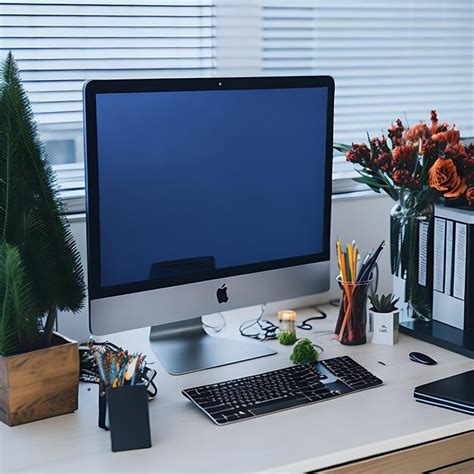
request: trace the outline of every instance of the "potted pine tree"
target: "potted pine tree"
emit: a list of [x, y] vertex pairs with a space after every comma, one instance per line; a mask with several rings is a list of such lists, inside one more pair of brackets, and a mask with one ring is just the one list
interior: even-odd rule
[[53, 172], [40, 139], [28, 97], [22, 85], [18, 68], [11, 52], [2, 64], [0, 83], [0, 420], [11, 426], [77, 410], [79, 371], [79, 355], [77, 343], [53, 332], [58, 310], [78, 311], [82, 308], [85, 292], [80, 256], [66, 220], [64, 207], [59, 197]]

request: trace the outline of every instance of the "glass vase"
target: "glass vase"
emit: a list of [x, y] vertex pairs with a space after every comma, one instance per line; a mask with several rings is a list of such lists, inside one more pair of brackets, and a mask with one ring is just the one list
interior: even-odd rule
[[418, 319], [427, 320], [431, 319], [433, 282], [432, 265], [433, 243], [433, 207], [429, 197], [429, 190], [416, 192], [400, 189], [399, 198], [390, 212], [390, 234], [391, 268], [395, 296], [399, 298], [398, 307], [400, 311], [400, 320]]

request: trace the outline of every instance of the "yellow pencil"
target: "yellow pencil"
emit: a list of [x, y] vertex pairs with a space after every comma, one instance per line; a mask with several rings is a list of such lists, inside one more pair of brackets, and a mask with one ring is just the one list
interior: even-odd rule
[[345, 253], [341, 253], [341, 259], [340, 263], [341, 271], [341, 275], [344, 283], [348, 281], [347, 276], [347, 272], [345, 262]]
[[339, 239], [338, 239], [336, 243], [336, 245], [338, 256], [338, 261], [340, 261], [340, 256], [342, 252], [341, 249], [341, 243]]

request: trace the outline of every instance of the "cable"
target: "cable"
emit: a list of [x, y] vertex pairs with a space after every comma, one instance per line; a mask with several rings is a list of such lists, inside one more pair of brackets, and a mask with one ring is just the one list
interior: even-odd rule
[[203, 321], [202, 320], [202, 325], [206, 328], [210, 329], [216, 333], [219, 333], [226, 329], [227, 325], [226, 319], [225, 318], [221, 312], [220, 312], [216, 314], [218, 314], [222, 320], [222, 325], [220, 326], [215, 326], [208, 324]]
[[[261, 314], [255, 319], [246, 321], [242, 323], [239, 327], [239, 331], [242, 336], [251, 338], [260, 341], [265, 341], [267, 340], [276, 339], [277, 337], [278, 326], [267, 320], [263, 320], [262, 318], [266, 308], [266, 304], [262, 304], [261, 309]], [[258, 326], [257, 332], [253, 333], [245, 332], [254, 326]]]
[[[379, 267], [377, 262], [374, 267], [374, 270], [372, 275], [373, 279], [371, 286], [371, 294], [373, 295], [377, 293], [379, 281]], [[375, 272], [375, 278], [373, 275]]]
[[320, 313], [321, 316], [316, 316], [305, 319], [303, 322], [296, 326], [300, 329], [305, 330], [312, 330], [313, 326], [309, 323], [309, 321], [318, 320], [322, 320], [327, 318], [327, 314], [314, 305], [313, 307], [316, 311]]

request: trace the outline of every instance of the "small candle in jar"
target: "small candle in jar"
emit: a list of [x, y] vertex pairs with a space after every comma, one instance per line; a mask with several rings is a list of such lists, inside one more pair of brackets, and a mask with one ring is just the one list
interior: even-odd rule
[[296, 333], [296, 312], [291, 310], [278, 311], [279, 327], [282, 332], [292, 332]]

